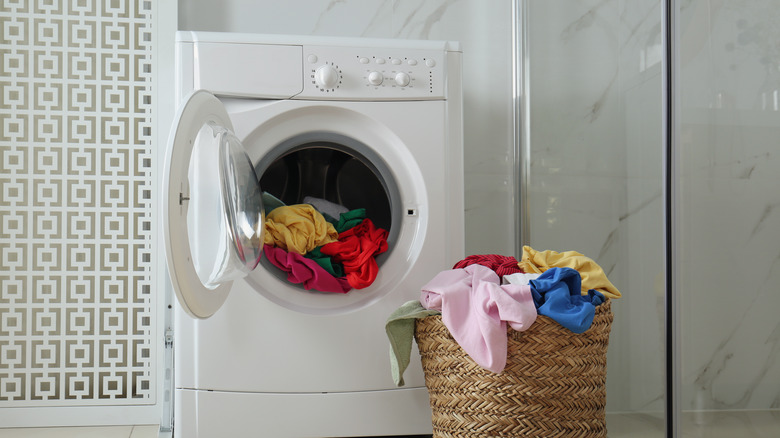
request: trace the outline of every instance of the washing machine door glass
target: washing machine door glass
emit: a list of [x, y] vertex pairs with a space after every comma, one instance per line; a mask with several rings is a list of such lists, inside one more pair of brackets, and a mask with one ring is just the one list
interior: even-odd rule
[[174, 124], [167, 163], [164, 197], [165, 242], [172, 282], [182, 307], [191, 315], [202, 318], [212, 315], [225, 301], [232, 281], [243, 277], [257, 266], [262, 253], [264, 222], [262, 192], [252, 163], [238, 138], [233, 134], [229, 116], [217, 98], [203, 90], [191, 95], [180, 109]]
[[239, 140], [228, 130], [212, 121], [207, 121], [200, 130], [195, 141], [188, 173], [190, 184], [190, 205], [187, 216], [188, 233], [193, 261], [200, 282], [208, 288], [213, 289], [224, 283], [243, 277], [256, 266], [261, 256], [264, 218], [260, 187], [252, 164]]

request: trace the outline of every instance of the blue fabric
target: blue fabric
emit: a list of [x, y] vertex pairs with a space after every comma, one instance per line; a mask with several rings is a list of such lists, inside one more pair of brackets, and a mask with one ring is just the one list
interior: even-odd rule
[[581, 295], [581, 278], [579, 272], [571, 268], [559, 268], [555, 267], [547, 270], [536, 279], [530, 281], [532, 296], [538, 313], [549, 317], [574, 333], [583, 333], [590, 327], [595, 315], [595, 307], [605, 301], [604, 295], [593, 289], [589, 290], [587, 295]]

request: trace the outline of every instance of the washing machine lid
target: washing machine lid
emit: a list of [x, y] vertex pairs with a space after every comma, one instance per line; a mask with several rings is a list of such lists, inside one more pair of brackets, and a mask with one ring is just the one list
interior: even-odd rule
[[168, 145], [168, 157], [164, 174], [163, 216], [167, 262], [174, 290], [180, 303], [186, 312], [197, 318], [208, 318], [220, 308], [228, 296], [232, 281], [243, 277], [256, 267], [262, 254], [264, 225], [264, 214], [261, 189], [252, 163], [239, 139], [234, 135], [231, 121], [222, 103], [210, 93], [200, 90], [191, 94], [177, 112]]

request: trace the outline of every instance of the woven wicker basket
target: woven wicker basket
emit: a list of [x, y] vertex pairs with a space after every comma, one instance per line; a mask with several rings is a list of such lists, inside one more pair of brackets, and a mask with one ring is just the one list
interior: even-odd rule
[[608, 300], [598, 307], [591, 329], [581, 334], [574, 334], [551, 319], [540, 315], [528, 331], [518, 332], [508, 327], [508, 356], [506, 368], [497, 374], [481, 368], [455, 342], [439, 316], [430, 316], [416, 321], [415, 337], [420, 353], [432, 410], [433, 438], [514, 437], [606, 437], [605, 405], [606, 399], [606, 357], [609, 335], [613, 317], [610, 300]]

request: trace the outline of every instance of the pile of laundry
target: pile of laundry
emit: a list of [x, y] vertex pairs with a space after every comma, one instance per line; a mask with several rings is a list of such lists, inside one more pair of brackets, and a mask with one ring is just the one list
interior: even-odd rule
[[263, 196], [267, 211], [265, 223], [264, 247], [263, 251], [269, 262], [286, 273], [288, 281], [303, 285], [304, 289], [324, 292], [345, 293], [354, 288], [361, 289], [371, 285], [376, 278], [379, 270], [375, 257], [388, 249], [388, 232], [375, 226], [371, 219], [367, 218], [365, 208], [349, 210], [345, 207], [323, 199], [306, 197], [302, 204], [284, 205], [279, 201], [275, 203], [267, 196]]
[[593, 260], [575, 251], [557, 252], [549, 250], [541, 252], [525, 245], [521, 262], [512, 257], [496, 255], [478, 255], [470, 256], [454, 265], [453, 269], [440, 272], [422, 288], [420, 299], [407, 302], [390, 315], [386, 323], [386, 330], [390, 345], [391, 369], [396, 386], [403, 386], [403, 373], [408, 365], [411, 351], [415, 319], [438, 314], [453, 337], [468, 355], [481, 367], [497, 373], [505, 368], [507, 356], [507, 325], [518, 331], [527, 330], [535, 321], [538, 315], [547, 316], [574, 333], [583, 333], [589, 329], [593, 321], [596, 307], [609, 299], [621, 298], [620, 292], [608, 279], [602, 268]]

